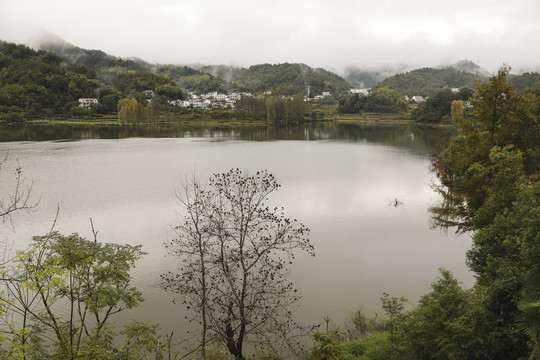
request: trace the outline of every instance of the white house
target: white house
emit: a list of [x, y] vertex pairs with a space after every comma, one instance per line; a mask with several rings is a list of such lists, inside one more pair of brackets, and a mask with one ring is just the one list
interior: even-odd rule
[[350, 88], [350, 93], [353, 94], [357, 94], [367, 96], [369, 93], [370, 88], [364, 88], [360, 89], [352, 88], [351, 90]]
[[91, 108], [92, 104], [98, 104], [98, 99], [94, 98], [79, 98], [79, 106], [82, 107], [89, 109]]
[[416, 103], [420, 103], [424, 101], [424, 98], [421, 96], [412, 96], [412, 100], [416, 102]]

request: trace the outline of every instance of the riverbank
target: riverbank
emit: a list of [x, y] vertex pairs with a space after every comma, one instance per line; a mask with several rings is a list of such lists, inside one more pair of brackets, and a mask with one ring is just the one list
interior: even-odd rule
[[[168, 126], [172, 125], [179, 126], [228, 127], [245, 126], [263, 126], [270, 125], [268, 121], [264, 120], [242, 120], [234, 118], [226, 119], [220, 119], [209, 117], [195, 119], [184, 116], [173, 116], [161, 117], [152, 122], [136, 123], [119, 123], [116, 116], [103, 116], [105, 117], [57, 119], [39, 119], [31, 120], [21, 123], [6, 123], [0, 124], [0, 127], [33, 126], [48, 125], [46, 126], [58, 125], [91, 126], [106, 126], [115, 127], [138, 126]], [[389, 114], [367, 113], [365, 114], [332, 114], [328, 116], [316, 118], [316, 120], [307, 118], [303, 122], [307, 124], [312, 123], [328, 122], [347, 123], [374, 124], [389, 124], [396, 125], [401, 124], [405, 125], [414, 123], [415, 122], [406, 116], [398, 114]]]
[[[94, 114], [83, 116], [51, 115], [41, 118], [29, 118], [24, 121], [11, 123], [7, 122], [0, 123], [0, 126], [37, 125], [74, 125], [106, 126], [159, 125], [164, 125], [168, 126], [174, 124], [180, 126], [206, 126], [210, 127], [223, 126], [227, 127], [236, 126], [265, 126], [269, 124], [268, 120], [238, 119], [235, 110], [215, 110], [203, 111], [195, 108], [190, 111], [165, 111], [157, 114], [151, 122], [123, 123], [118, 121], [118, 114]], [[304, 119], [304, 123], [333, 122], [338, 122], [370, 124], [413, 124], [409, 113], [392, 114], [384, 113], [360, 113], [348, 114], [338, 113], [335, 105], [319, 105], [306, 108]]]

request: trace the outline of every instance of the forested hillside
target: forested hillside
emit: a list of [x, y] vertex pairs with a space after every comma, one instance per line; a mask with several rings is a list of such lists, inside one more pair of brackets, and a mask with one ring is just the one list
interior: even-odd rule
[[393, 76], [398, 73], [404, 72], [404, 67], [397, 68], [385, 67], [378, 69], [365, 69], [358, 67], [354, 66], [350, 66], [345, 69], [344, 73], [344, 77], [346, 81], [350, 83], [354, 88], [370, 88], [374, 86], [388, 78]]
[[45, 39], [40, 45], [42, 49], [51, 51], [65, 58], [70, 62], [75, 64], [87, 66], [95, 70], [98, 76], [103, 82], [108, 83], [111, 69], [118, 69], [126, 71], [149, 72], [168, 76], [176, 82], [178, 86], [198, 93], [202, 93], [212, 91], [225, 91], [225, 84], [223, 80], [204, 72], [186, 66], [166, 65], [159, 65], [151, 64], [140, 59], [123, 59], [105, 53], [99, 50], [88, 50], [77, 47], [60, 39], [54, 37]]
[[240, 91], [261, 93], [269, 90], [276, 94], [284, 95], [307, 94], [309, 88], [312, 96], [320, 94], [324, 91], [334, 93], [348, 91], [351, 86], [344, 79], [333, 73], [320, 68], [314, 69], [304, 64], [269, 64], [255, 65], [248, 68], [239, 68], [228, 66], [205, 66], [198, 70], [188, 66], [170, 65], [157, 65], [148, 63], [140, 59], [123, 59], [109, 55], [102, 51], [81, 49], [58, 38], [48, 38], [41, 45], [42, 49], [51, 51], [65, 58], [75, 64], [87, 66], [95, 70], [99, 79], [108, 84], [108, 76], [111, 68], [143, 72], [150, 72], [165, 75], [175, 81], [178, 86], [196, 93], [215, 92], [229, 92]]
[[465, 86], [472, 86], [476, 80], [482, 81], [486, 78], [478, 73], [471, 73], [455, 69], [454, 67], [441, 68], [443, 69], [427, 68], [419, 69], [395, 75], [386, 79], [377, 85], [377, 87], [386, 87], [397, 91], [404, 95], [411, 96], [419, 95], [424, 97], [433, 95], [438, 91], [446, 87], [453, 88], [459, 88]]
[[[115, 60], [98, 51], [90, 51], [88, 57], [79, 57], [80, 64], [73, 64], [65, 57], [43, 50], [36, 51], [26, 46], [0, 41], [0, 117], [11, 122], [42, 116], [64, 114], [76, 114], [85, 110], [79, 107], [79, 98], [99, 98], [99, 102], [92, 110], [98, 113], [116, 112], [118, 102], [123, 98], [135, 98], [140, 103], [146, 103], [146, 98], [142, 91], [150, 89], [158, 93], [155, 104], [164, 103], [170, 99], [183, 98], [183, 92], [169, 76], [138, 70], [118, 65], [110, 67], [106, 64], [122, 64], [122, 60]], [[81, 64], [94, 64], [93, 68]]]
[[287, 95], [303, 94], [311, 97], [322, 94], [322, 92], [329, 92], [333, 94], [347, 92], [352, 87], [343, 78], [329, 71], [319, 68], [312, 68], [304, 64], [296, 64], [285, 63], [281, 64], [263, 64], [250, 66], [249, 68], [237, 68], [226, 66], [206, 66], [202, 70], [213, 74], [227, 82], [228, 89], [231, 91], [241, 91], [260, 92], [271, 91], [276, 94]]
[[[355, 113], [359, 111], [376, 112], [407, 112], [406, 104], [401, 104], [400, 95], [419, 95], [432, 97], [413, 114], [413, 118], [422, 121], [438, 122], [450, 114], [450, 104], [453, 99], [448, 88], [473, 87], [475, 82], [484, 80], [484, 71], [471, 62], [464, 61], [447, 68], [424, 68], [392, 76], [375, 85], [369, 97], [343, 96], [353, 86], [339, 76], [322, 68], [312, 68], [304, 64], [263, 64], [242, 68], [221, 65], [217, 66], [203, 66], [198, 69], [186, 66], [151, 64], [139, 59], [122, 59], [98, 50], [86, 50], [57, 39], [43, 42], [42, 47], [50, 50], [35, 50], [27, 46], [0, 41], [0, 120], [11, 122], [50, 116], [85, 115], [85, 109], [79, 107], [78, 98], [97, 98], [100, 102], [92, 106], [91, 113], [96, 114], [116, 114], [121, 99], [134, 99], [142, 106], [148, 103], [149, 97], [142, 92], [152, 90], [152, 113], [158, 114], [160, 110], [176, 111], [168, 102], [173, 100], [185, 99], [189, 90], [199, 94], [211, 92], [225, 93], [238, 92], [249, 92], [256, 95], [270, 91], [272, 96], [289, 95], [303, 95], [311, 97], [327, 92], [339, 101], [338, 112]], [[532, 72], [519, 75], [508, 75], [508, 81], [520, 89], [540, 90], [540, 73]], [[376, 81], [377, 73], [363, 73], [357, 69], [357, 80]], [[461, 93], [459, 99], [467, 100]]]
[[[445, 68], [423, 68], [397, 74], [388, 77], [378, 83], [375, 87], [384, 87], [399, 91], [402, 95], [414, 96], [418, 95], [426, 97], [434, 95], [439, 91], [445, 88], [459, 88], [467, 86], [472, 88], [476, 80], [483, 82], [488, 79], [489, 73], [471, 61], [461, 61]], [[537, 84], [540, 89], [540, 74], [536, 72], [527, 72], [520, 74], [508, 74], [508, 82], [516, 85], [518, 89], [533, 88]]]
[[[66, 112], [73, 106], [78, 106], [78, 98], [95, 96], [94, 91], [102, 85], [96, 77], [96, 72], [86, 66], [74, 65], [54, 53], [43, 51], [36, 51], [26, 46], [0, 41], [0, 113], [5, 115], [9, 113], [15, 114], [23, 111], [28, 115], [35, 115], [53, 112]], [[20, 115], [12, 115], [16, 117]]]

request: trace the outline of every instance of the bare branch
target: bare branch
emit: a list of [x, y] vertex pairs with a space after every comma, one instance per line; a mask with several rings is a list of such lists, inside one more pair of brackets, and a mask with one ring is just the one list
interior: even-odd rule
[[[280, 187], [273, 176], [265, 170], [251, 175], [234, 168], [228, 172], [213, 175], [206, 186], [194, 177], [177, 188], [176, 193], [183, 210], [183, 216], [175, 228], [178, 237], [165, 245], [168, 254], [179, 259], [178, 273], [162, 274], [160, 285], [163, 289], [181, 294], [182, 303], [195, 313], [193, 319], [201, 323], [203, 339], [208, 335], [221, 341], [236, 359], [244, 359], [243, 346], [250, 338], [258, 348], [267, 345], [269, 349], [276, 349], [274, 341], [288, 339], [279, 347], [280, 351], [291, 350], [296, 334], [304, 333], [304, 329], [292, 320], [292, 306], [300, 299], [298, 292], [287, 279], [295, 252], [302, 251], [314, 256], [313, 246], [309, 243], [309, 229], [302, 224], [285, 216], [282, 209], [268, 207], [266, 203], [268, 196]], [[204, 358], [204, 340], [201, 344]]]
[[[8, 221], [13, 225], [12, 215], [17, 212], [22, 211], [30, 212], [35, 210], [40, 200], [33, 200], [32, 197], [34, 181], [32, 179], [28, 184], [24, 178], [22, 168], [16, 159], [15, 174], [15, 179], [13, 187], [7, 195], [1, 195], [6, 197], [0, 198], [0, 217], [4, 223]], [[9, 153], [8, 151], [0, 162], [0, 171], [3, 170], [9, 157]]]

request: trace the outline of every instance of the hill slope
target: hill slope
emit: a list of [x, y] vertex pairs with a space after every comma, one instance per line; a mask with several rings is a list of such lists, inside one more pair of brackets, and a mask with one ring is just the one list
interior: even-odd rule
[[314, 69], [304, 64], [291, 64], [287, 63], [274, 65], [266, 64], [252, 66], [246, 69], [227, 66], [204, 66], [198, 70], [187, 66], [150, 64], [140, 59], [123, 59], [105, 53], [99, 50], [88, 50], [77, 47], [54, 36], [48, 36], [40, 42], [41, 49], [51, 51], [65, 58], [72, 63], [87, 66], [95, 70], [100, 80], [107, 82], [110, 68], [120, 68], [130, 71], [145, 71], [165, 75], [174, 80], [178, 86], [199, 93], [214, 91], [222, 92], [229, 91], [263, 92], [268, 90], [281, 95], [307, 94], [309, 88], [312, 95], [321, 94], [324, 90], [332, 93], [345, 92], [352, 87], [341, 77], [333, 73], [320, 68]]
[[378, 84], [377, 87], [385, 87], [396, 90], [404, 95], [413, 96], [417, 95], [426, 96], [434, 95], [438, 91], [446, 87], [453, 88], [459, 88], [465, 86], [472, 86], [475, 80], [483, 81], [487, 78], [479, 72], [473, 73], [460, 70], [451, 66], [444, 68], [425, 68], [414, 70], [400, 74], [395, 75], [386, 79]]
[[250, 66], [249, 68], [237, 68], [225, 66], [206, 66], [202, 70], [215, 75], [225, 81], [230, 91], [247, 91], [258, 92], [271, 91], [275, 94], [288, 95], [301, 94], [313, 96], [327, 92], [334, 94], [346, 92], [352, 87], [343, 78], [329, 71], [319, 68], [312, 68], [304, 64], [297, 64], [284, 63], [280, 64], [263, 64]]

